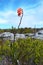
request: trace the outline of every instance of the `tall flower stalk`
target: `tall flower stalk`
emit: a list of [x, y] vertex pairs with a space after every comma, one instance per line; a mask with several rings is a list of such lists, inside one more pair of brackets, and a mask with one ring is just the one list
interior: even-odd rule
[[19, 8], [17, 12], [19, 17], [20, 16], [21, 16], [20, 21], [18, 26], [18, 30], [20, 26], [22, 21], [23, 15], [23, 9]]
[[[19, 18], [20, 16], [20, 21], [18, 26], [18, 30], [20, 26], [22, 21], [23, 15], [23, 9], [21, 8], [20, 7], [17, 11]], [[14, 34], [14, 42], [15, 40], [15, 32]]]

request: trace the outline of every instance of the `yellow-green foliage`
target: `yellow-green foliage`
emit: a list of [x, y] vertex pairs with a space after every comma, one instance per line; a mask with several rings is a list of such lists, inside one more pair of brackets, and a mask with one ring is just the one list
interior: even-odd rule
[[[2, 51], [0, 50], [0, 52], [3, 52], [4, 55], [7, 55], [10, 56], [13, 62], [15, 62], [15, 60], [19, 59], [23, 63], [23, 62], [26, 62], [26, 61], [28, 62], [32, 60], [32, 62], [34, 62], [36, 65], [40, 65], [41, 64], [42, 65], [43, 64], [43, 40], [31, 39], [31, 38], [27, 38], [27, 39], [19, 39], [12, 44], [9, 41], [6, 41], [5, 44], [3, 45], [3, 50]], [[1, 53], [0, 54], [1, 55]], [[30, 60], [30, 59], [32, 59]], [[10, 46], [9, 46], [10, 45]], [[0, 47], [1, 48], [1, 47]]]

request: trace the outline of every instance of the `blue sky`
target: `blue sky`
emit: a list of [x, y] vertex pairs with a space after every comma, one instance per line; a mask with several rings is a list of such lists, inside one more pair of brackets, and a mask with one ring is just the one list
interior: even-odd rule
[[37, 28], [43, 27], [43, 0], [0, 0], [0, 28], [3, 28], [1, 29], [6, 28], [11, 28], [12, 26], [16, 28], [17, 28], [20, 20], [20, 16], [19, 18], [17, 14], [17, 9], [20, 8], [22, 8], [24, 13], [24, 14], [21, 25], [19, 26], [24, 28], [25, 27], [32, 27], [32, 29], [35, 25]]

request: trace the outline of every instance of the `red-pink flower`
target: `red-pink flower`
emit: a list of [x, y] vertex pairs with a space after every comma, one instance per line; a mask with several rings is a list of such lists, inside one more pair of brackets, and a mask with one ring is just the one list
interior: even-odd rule
[[17, 11], [19, 17], [22, 13], [23, 11], [20, 7]]

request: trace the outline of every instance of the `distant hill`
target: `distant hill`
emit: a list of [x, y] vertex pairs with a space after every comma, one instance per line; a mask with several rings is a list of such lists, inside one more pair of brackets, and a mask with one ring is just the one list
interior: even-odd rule
[[0, 33], [4, 32], [8, 32], [17, 33], [34, 33], [40, 31], [38, 30], [43, 30], [43, 28], [19, 28], [19, 29], [11, 27], [13, 28], [9, 29], [0, 29]]

